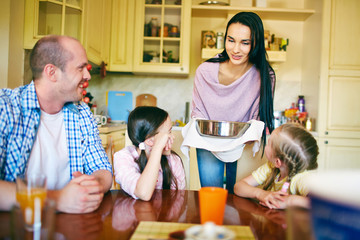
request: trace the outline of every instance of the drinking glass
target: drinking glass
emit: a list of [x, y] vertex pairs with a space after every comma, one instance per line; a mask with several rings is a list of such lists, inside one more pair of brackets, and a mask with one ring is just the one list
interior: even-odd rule
[[226, 202], [228, 191], [225, 189], [217, 187], [204, 187], [199, 190], [200, 209], [200, 216], [201, 224], [205, 224], [204, 223], [209, 221], [213, 222], [218, 225], [222, 225], [223, 221]]
[[28, 231], [32, 231], [36, 228], [41, 228], [41, 216], [42, 210], [44, 206], [46, 198], [46, 176], [43, 174], [33, 174], [31, 175], [18, 175], [16, 179], [16, 198], [21, 210], [25, 223], [25, 227]]

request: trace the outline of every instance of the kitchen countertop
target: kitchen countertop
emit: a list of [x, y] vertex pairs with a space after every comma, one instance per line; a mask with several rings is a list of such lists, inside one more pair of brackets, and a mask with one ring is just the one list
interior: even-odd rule
[[108, 123], [108, 124], [100, 126], [98, 126], [99, 132], [100, 134], [104, 134], [116, 131], [124, 130], [125, 129], [126, 131], [127, 125], [123, 123]]

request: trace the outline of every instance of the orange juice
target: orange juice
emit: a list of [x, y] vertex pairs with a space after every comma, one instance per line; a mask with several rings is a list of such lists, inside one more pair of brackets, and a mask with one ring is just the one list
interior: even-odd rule
[[46, 189], [42, 188], [34, 188], [30, 190], [25, 189], [21, 191], [17, 191], [16, 196], [16, 198], [19, 204], [21, 209], [24, 216], [25, 222], [28, 225], [33, 225], [34, 223], [34, 213], [35, 199], [39, 197], [41, 204], [41, 209], [43, 208], [46, 198]]

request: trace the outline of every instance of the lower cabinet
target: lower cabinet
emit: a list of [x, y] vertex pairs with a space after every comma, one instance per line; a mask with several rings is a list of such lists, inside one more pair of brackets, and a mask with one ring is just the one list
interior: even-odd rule
[[[104, 129], [100, 128], [100, 137], [104, 148], [108, 157], [110, 163], [112, 164], [113, 168], [113, 173], [114, 173], [113, 157], [115, 153], [125, 147], [125, 140], [126, 124], [124, 127], [108, 128], [104, 127]], [[115, 176], [113, 175], [113, 183], [111, 189], [120, 189], [120, 185], [115, 182]]]
[[319, 169], [323, 170], [334, 169], [360, 169], [360, 139], [333, 138], [319, 138], [318, 144], [320, 153], [318, 161], [319, 165]]

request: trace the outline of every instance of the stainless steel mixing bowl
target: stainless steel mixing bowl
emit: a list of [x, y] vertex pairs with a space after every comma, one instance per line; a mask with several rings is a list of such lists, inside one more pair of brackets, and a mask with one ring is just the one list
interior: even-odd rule
[[242, 136], [250, 126], [250, 124], [245, 122], [236, 122], [226, 121], [206, 120], [198, 119], [196, 120], [197, 124], [196, 126], [198, 133], [202, 136], [218, 137], [229, 138], [237, 138]]

